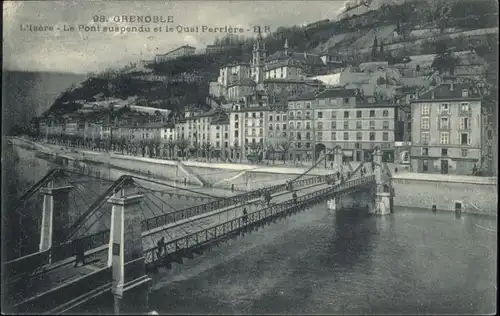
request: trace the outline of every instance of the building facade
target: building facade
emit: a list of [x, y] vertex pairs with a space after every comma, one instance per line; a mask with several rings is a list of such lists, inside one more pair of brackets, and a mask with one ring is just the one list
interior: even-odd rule
[[196, 48], [188, 45], [185, 45], [178, 48], [164, 54], [155, 56], [155, 63], [159, 63], [181, 57], [194, 55]]
[[481, 112], [481, 99], [478, 91], [468, 84], [445, 83], [438, 86], [422, 94], [411, 102], [412, 117], [413, 121], [412, 128], [411, 163], [414, 172], [469, 175], [473, 173], [474, 165], [478, 169], [481, 162], [483, 149], [485, 143], [483, 122]]

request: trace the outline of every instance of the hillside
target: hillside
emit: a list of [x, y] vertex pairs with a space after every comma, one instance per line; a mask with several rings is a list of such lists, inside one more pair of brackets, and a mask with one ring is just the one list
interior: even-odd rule
[[[354, 64], [371, 60], [370, 52], [375, 38], [384, 45], [386, 58], [404, 55], [427, 54], [435, 53], [435, 41], [442, 41], [457, 51], [471, 49], [476, 43], [470, 33], [478, 29], [485, 29], [495, 27], [498, 35], [498, 3], [494, 0], [473, 1], [469, 0], [365, 0], [370, 5], [357, 7], [340, 16], [338, 21], [323, 21], [312, 27], [281, 27], [264, 38], [269, 55], [283, 47], [284, 39], [288, 40], [289, 49], [300, 52], [304, 51], [312, 53], [337, 52], [345, 55]], [[196, 55], [152, 65], [149, 72], [109, 71], [90, 78], [79, 86], [64, 93], [53, 104], [50, 111], [65, 112], [76, 110], [81, 106], [76, 101], [83, 100], [92, 101], [98, 96], [121, 98], [136, 96], [141, 104], [181, 112], [186, 105], [202, 108], [207, 107], [208, 83], [216, 79], [221, 66], [234, 62], [242, 61], [249, 62], [254, 38], [232, 39], [228, 38], [218, 39], [221, 44], [230, 41], [234, 48], [227, 51], [209, 55]]]
[[40, 115], [49, 109], [61, 92], [75, 84], [82, 82], [86, 79], [86, 75], [67, 73], [43, 72], [28, 72], [4, 70], [2, 81], [3, 85], [2, 110], [2, 132], [9, 131], [13, 124], [26, 125], [32, 117]]

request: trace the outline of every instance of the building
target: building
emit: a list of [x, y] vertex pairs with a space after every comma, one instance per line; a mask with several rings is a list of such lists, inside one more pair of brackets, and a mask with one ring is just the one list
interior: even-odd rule
[[213, 117], [210, 123], [210, 133], [209, 138], [212, 150], [214, 157], [219, 157], [226, 158], [230, 153], [230, 148], [229, 135], [230, 131], [229, 126], [229, 116], [225, 113], [219, 113]]
[[411, 101], [412, 121], [412, 140], [410, 156], [412, 169], [417, 172], [468, 175], [472, 174], [474, 166], [479, 167], [485, 151], [484, 127], [481, 112], [481, 100], [479, 92], [469, 84], [444, 83], [422, 94], [418, 98]]
[[292, 98], [288, 101], [288, 134], [289, 138], [292, 142], [290, 150], [287, 159], [298, 161], [312, 160], [314, 151], [313, 148], [314, 144], [313, 131], [313, 105], [316, 100], [316, 95], [312, 93], [298, 97]]
[[196, 48], [188, 45], [184, 45], [180, 47], [168, 52], [164, 54], [158, 55], [155, 56], [155, 63], [159, 63], [174, 59], [181, 57], [194, 55]]

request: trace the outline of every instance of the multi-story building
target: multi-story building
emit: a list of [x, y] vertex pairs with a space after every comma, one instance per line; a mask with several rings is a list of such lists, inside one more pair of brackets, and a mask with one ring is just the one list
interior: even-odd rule
[[180, 47], [161, 55], [156, 55], [155, 58], [155, 63], [160, 63], [169, 60], [175, 59], [181, 57], [193, 55], [195, 52], [196, 48], [188, 45], [184, 45]]
[[315, 94], [311, 93], [303, 96], [290, 99], [288, 103], [288, 137], [292, 142], [288, 159], [296, 161], [312, 160], [313, 150], [313, 104], [316, 98]]
[[175, 134], [175, 125], [171, 123], [165, 123], [161, 128], [160, 133], [160, 137], [163, 142], [166, 142], [173, 141], [176, 139]]
[[291, 147], [293, 142], [290, 136], [288, 129], [287, 109], [279, 110], [270, 110], [267, 114], [267, 122], [266, 137], [264, 143], [264, 148], [268, 159], [286, 159]]
[[479, 168], [483, 155], [485, 142], [483, 121], [481, 111], [481, 99], [478, 91], [468, 84], [444, 83], [422, 94], [411, 102], [412, 118], [414, 123], [412, 125], [411, 165], [414, 172], [471, 175], [474, 167]]
[[225, 113], [221, 113], [213, 117], [210, 123], [210, 133], [209, 138], [215, 157], [228, 157], [230, 149], [229, 135], [230, 131], [229, 126], [229, 116]]

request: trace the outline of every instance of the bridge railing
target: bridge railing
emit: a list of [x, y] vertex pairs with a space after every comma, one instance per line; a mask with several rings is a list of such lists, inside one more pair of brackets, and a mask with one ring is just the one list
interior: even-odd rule
[[[99, 247], [109, 243], [110, 234], [110, 230], [108, 229], [77, 239], [77, 241], [82, 243], [85, 252]], [[55, 246], [51, 248], [51, 254], [52, 262], [56, 262], [61, 261], [73, 256], [75, 252], [73, 241], [69, 241], [62, 244]]]
[[292, 209], [296, 211], [318, 203], [337, 194], [348, 194], [350, 189], [358, 189], [369, 183], [373, 182], [375, 178], [373, 174], [362, 178], [352, 179], [340, 184], [310, 193], [302, 196], [297, 199], [297, 204], [290, 200], [261, 209], [248, 214], [246, 223], [242, 216], [233, 219], [223, 223], [173, 240], [165, 244], [163, 253], [159, 258], [158, 253], [158, 247], [153, 247], [144, 251], [146, 265], [150, 267], [155, 261], [162, 260], [172, 261], [171, 257], [180, 251], [184, 251], [191, 248], [197, 248], [222, 238], [230, 237], [231, 235], [239, 233], [243, 228], [261, 221], [281, 215]]
[[38, 252], [9, 261], [3, 264], [2, 274], [4, 280], [11, 279], [29, 272], [34, 271], [41, 266], [46, 265], [49, 261], [49, 251], [41, 251], [43, 252]]
[[[209, 212], [226, 207], [256, 199], [259, 197], [259, 191], [256, 190], [229, 198], [218, 200], [205, 204], [195, 206], [181, 210], [164, 214], [145, 220], [141, 222], [142, 231], [146, 231], [172, 223], [176, 222], [183, 219], [197, 215], [203, 214]], [[327, 175], [318, 176], [296, 181], [295, 185], [300, 187], [325, 182]], [[284, 192], [288, 189], [286, 184], [281, 184], [265, 189], [265, 190], [272, 194]]]
[[11, 305], [16, 313], [42, 313], [53, 309], [89, 292], [90, 292], [97, 288], [112, 282], [112, 276], [111, 269], [105, 268], [73, 280], [69, 282], [45, 292]]

